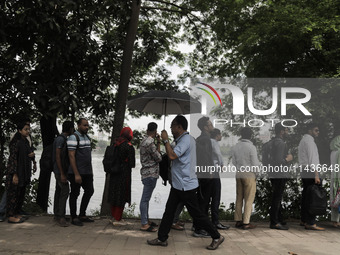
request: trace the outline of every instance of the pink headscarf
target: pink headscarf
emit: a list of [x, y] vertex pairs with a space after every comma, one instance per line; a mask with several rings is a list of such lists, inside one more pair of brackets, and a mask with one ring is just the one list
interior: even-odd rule
[[132, 128], [126, 127], [124, 127], [121, 131], [119, 136], [116, 141], [115, 146], [119, 146], [121, 144], [126, 141], [131, 145], [131, 141], [133, 137], [133, 133], [131, 129]]

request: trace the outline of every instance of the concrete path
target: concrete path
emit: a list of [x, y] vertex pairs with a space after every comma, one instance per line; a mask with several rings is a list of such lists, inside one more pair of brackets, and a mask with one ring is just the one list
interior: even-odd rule
[[289, 222], [289, 231], [270, 230], [267, 222], [256, 223], [258, 227], [252, 230], [240, 230], [233, 227], [235, 223], [231, 222], [232, 227], [228, 230], [220, 231], [225, 237], [225, 242], [215, 251], [206, 250], [205, 247], [211, 242], [211, 238], [198, 238], [192, 237], [191, 224], [187, 222], [185, 231], [171, 230], [168, 247], [153, 247], [146, 244], [146, 240], [155, 238], [157, 234], [139, 231], [140, 225], [139, 220], [127, 220], [124, 224], [113, 226], [108, 219], [102, 218], [98, 219], [93, 223], [86, 223], [83, 227], [71, 226], [64, 228], [57, 226], [51, 216], [32, 216], [25, 222], [21, 224], [10, 224], [6, 222], [0, 222], [0, 255], [6, 254], [34, 254], [38, 255], [51, 254], [87, 254], [91, 255], [102, 254], [133, 255], [176, 254], [180, 255], [223, 254], [253, 254], [294, 254], [301, 255], [310, 254], [327, 255], [340, 253], [340, 229], [333, 228], [329, 222], [321, 223], [320, 226], [326, 227], [326, 231], [322, 232], [304, 230], [297, 222]]

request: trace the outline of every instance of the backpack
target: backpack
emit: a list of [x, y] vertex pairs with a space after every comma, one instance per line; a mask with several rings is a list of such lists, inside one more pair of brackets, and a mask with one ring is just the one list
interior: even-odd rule
[[123, 169], [121, 166], [121, 160], [119, 156], [119, 146], [111, 145], [109, 146], [107, 146], [102, 163], [103, 163], [104, 169], [105, 172], [111, 174], [116, 175], [121, 173]]
[[161, 177], [163, 181], [163, 185], [165, 186], [167, 185], [167, 181], [169, 181], [170, 167], [170, 160], [168, 158], [167, 154], [163, 154], [162, 156], [162, 160], [163, 161], [159, 162], [159, 174]]
[[[60, 136], [63, 137], [64, 141], [63, 145], [60, 152], [60, 156], [62, 168], [63, 169], [65, 174], [67, 174], [70, 164], [68, 153], [67, 138], [63, 135], [62, 134], [58, 136]], [[79, 141], [78, 142], [79, 144]]]
[[274, 143], [274, 139], [272, 139], [262, 145], [262, 165], [266, 166], [273, 165], [274, 165], [273, 152]]
[[308, 186], [307, 191], [306, 197], [308, 198], [308, 212], [313, 215], [324, 215], [326, 214], [327, 204], [328, 199], [327, 198], [327, 191], [320, 185], [313, 184], [313, 185]]

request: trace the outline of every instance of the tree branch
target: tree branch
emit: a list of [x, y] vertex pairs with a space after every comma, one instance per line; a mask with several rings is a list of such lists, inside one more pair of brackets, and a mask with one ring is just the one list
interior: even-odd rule
[[173, 6], [180, 9], [185, 10], [188, 12], [190, 12], [194, 10], [190, 10], [186, 8], [185, 8], [173, 3], [165, 1], [159, 0], [147, 0], [151, 2], [155, 2], [164, 4]]
[[141, 9], [146, 10], [155, 10], [166, 11], [176, 13], [180, 13], [186, 15], [186, 13], [184, 12], [185, 11], [172, 9], [160, 7], [143, 6], [142, 6]]

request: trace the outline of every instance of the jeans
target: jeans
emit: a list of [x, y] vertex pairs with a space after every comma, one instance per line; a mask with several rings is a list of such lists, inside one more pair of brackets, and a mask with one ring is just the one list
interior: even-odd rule
[[157, 178], [152, 177], [148, 177], [142, 180], [143, 186], [143, 191], [140, 203], [141, 225], [142, 224], [143, 225], [148, 224], [149, 214], [148, 215], [149, 207], [149, 202], [151, 198], [152, 194], [157, 182]]
[[7, 195], [6, 190], [5, 190], [2, 196], [0, 204], [0, 214], [1, 214], [5, 215], [6, 213], [6, 207]]
[[178, 204], [182, 201], [188, 210], [189, 213], [195, 222], [198, 228], [206, 230], [210, 234], [213, 239], [220, 239], [220, 234], [210, 220], [209, 217], [202, 212], [198, 203], [197, 193], [197, 189], [190, 190], [186, 191], [177, 190], [173, 188], [171, 188], [169, 196], [166, 205], [165, 211], [162, 218], [159, 228], [158, 234], [158, 238], [160, 241], [164, 241], [168, 239], [168, 234], [170, 231]]
[[70, 182], [71, 190], [69, 199], [70, 211], [72, 219], [76, 218], [77, 216], [76, 211], [77, 213], [77, 199], [80, 193], [80, 188], [82, 187], [84, 191], [80, 207], [80, 211], [79, 216], [82, 217], [82, 216], [86, 216], [86, 210], [90, 200], [94, 192], [93, 181], [93, 174], [81, 175], [82, 180], [81, 184], [76, 183], [75, 180], [75, 176], [71, 174], [67, 176], [69, 177], [68, 178]]
[[54, 197], [54, 213], [55, 217], [60, 218], [64, 218], [65, 216], [66, 205], [69, 194], [69, 183], [67, 182], [65, 183], [61, 182], [61, 175], [59, 174], [55, 174], [56, 181], [56, 185]]
[[270, 214], [270, 223], [271, 225], [275, 225], [283, 221], [282, 211], [282, 207], [281, 203], [287, 179], [283, 179], [273, 178], [269, 180], [271, 180], [272, 188], [272, 196]]

